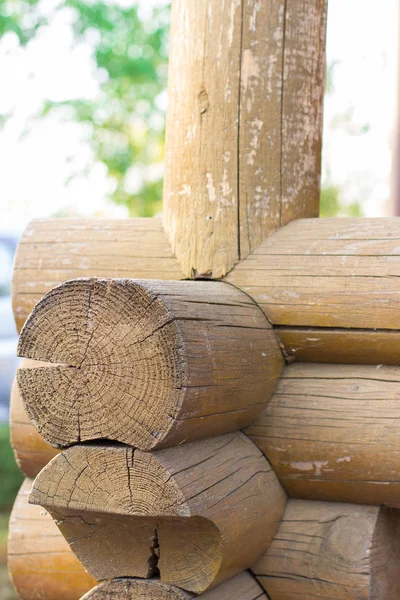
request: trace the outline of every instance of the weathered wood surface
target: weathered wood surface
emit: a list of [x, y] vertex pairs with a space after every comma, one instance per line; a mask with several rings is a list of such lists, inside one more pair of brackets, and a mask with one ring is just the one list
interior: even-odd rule
[[361, 364], [376, 365], [377, 363], [387, 365], [400, 365], [400, 353], [399, 334], [397, 330], [350, 329], [317, 328], [275, 327], [274, 331], [289, 362], [295, 360], [301, 362], [337, 362], [341, 364]]
[[[86, 594], [81, 600], [133, 600], [190, 600], [196, 597], [191, 593], [186, 592], [180, 589], [158, 581], [152, 580], [142, 580], [127, 578], [121, 578], [107, 581], [100, 584]], [[245, 572], [199, 596], [205, 600], [266, 600], [267, 596], [255, 579], [249, 572]]]
[[96, 581], [88, 574], [84, 570], [60, 532], [49, 514], [41, 507], [28, 504], [28, 497], [32, 484], [32, 480], [26, 478], [18, 494], [10, 518], [8, 548], [8, 568], [14, 586], [19, 598], [23, 600], [77, 600], [95, 585]]
[[96, 219], [49, 219], [32, 221], [23, 234], [16, 255], [13, 274], [12, 292], [13, 308], [18, 330], [20, 330], [32, 309], [44, 294], [54, 287], [70, 279], [81, 277], [129, 277], [143, 279], [161, 279], [174, 280], [183, 278], [180, 268], [172, 252], [159, 218], [140, 218], [119, 220]]
[[388, 366], [346, 365], [334, 365], [295, 363], [287, 367], [274, 395], [259, 419], [245, 431], [263, 451], [288, 494], [296, 498], [327, 500], [368, 504], [383, 504], [400, 507], [400, 478], [399, 467], [400, 445], [400, 367]]
[[66, 450], [51, 461], [36, 478], [30, 498], [31, 502], [46, 507], [56, 520], [63, 534], [86, 569], [98, 580], [123, 576], [148, 577], [159, 574], [163, 582], [197, 593], [226, 580], [254, 564], [265, 551], [276, 532], [285, 507], [286, 496], [267, 460], [251, 441], [240, 432], [178, 447], [146, 453], [128, 447], [92, 444], [75, 446]]
[[273, 600], [309, 600], [313, 599], [328, 600], [397, 600], [400, 596], [400, 512], [392, 509], [336, 503], [289, 500], [283, 520], [275, 538], [267, 552], [253, 569], [259, 581]]
[[[400, 219], [392, 218], [362, 219], [308, 219], [292, 222], [266, 240], [227, 277], [227, 281], [246, 291], [261, 307], [273, 325], [284, 329], [278, 332], [284, 342], [292, 330], [304, 328], [310, 349], [305, 349], [302, 358], [314, 348], [319, 357], [317, 361], [342, 362], [342, 351], [344, 346], [346, 360], [356, 363], [360, 360], [377, 364], [383, 362], [390, 351], [389, 343], [393, 343], [393, 360], [398, 361], [399, 318], [400, 268]], [[298, 353], [290, 337], [286, 352], [297, 357]], [[371, 341], [365, 342], [365, 334], [371, 335]], [[383, 352], [379, 342], [383, 340]]]
[[21, 334], [18, 350], [20, 356], [57, 363], [51, 367], [18, 370], [18, 384], [28, 414], [46, 441], [60, 448], [82, 441], [104, 438], [123, 442], [145, 450], [169, 446], [241, 429], [256, 419], [272, 394], [283, 368], [284, 360], [273, 330], [261, 310], [247, 295], [230, 285], [220, 282], [193, 282], [82, 279], [68, 282], [51, 291], [36, 305]]
[[209, 276], [217, 278], [229, 272], [237, 262], [247, 256], [269, 235], [291, 219], [318, 216], [323, 93], [324, 89], [326, 0], [265, 0], [229, 0], [205, 2], [176, 0], [173, 4], [171, 41], [164, 192], [164, 222], [174, 250], [186, 277]]
[[[20, 469], [26, 477], [34, 478], [40, 471], [59, 451], [44, 441], [43, 437], [39, 434], [26, 413], [18, 387], [16, 379], [15, 378], [11, 389], [10, 402], [10, 440], [14, 453], [15, 459]], [[41, 363], [37, 361], [28, 360], [24, 360], [20, 368], [33, 368], [40, 365], [43, 366], [47, 363]]]

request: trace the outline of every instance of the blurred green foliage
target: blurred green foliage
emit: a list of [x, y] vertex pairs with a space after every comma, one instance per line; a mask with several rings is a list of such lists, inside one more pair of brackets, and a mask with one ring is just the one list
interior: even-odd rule
[[18, 490], [22, 483], [23, 477], [16, 464], [13, 451], [10, 444], [9, 437], [9, 426], [5, 423], [0, 423], [0, 480], [1, 484], [0, 489], [0, 512], [4, 512], [10, 510], [11, 508]]
[[134, 2], [130, 5], [113, 2], [69, 0], [56, 4], [50, 12], [42, 0], [0, 0], [0, 34], [10, 31], [16, 34], [21, 45], [25, 45], [40, 32], [40, 27], [46, 27], [57, 12], [68, 11], [71, 20], [76, 45], [86, 41], [92, 48], [96, 77], [100, 90], [94, 101], [83, 98], [56, 102], [46, 101], [39, 116], [44, 117], [52, 111], [63, 111], [64, 117], [87, 124], [88, 140], [92, 148], [94, 161], [102, 161], [115, 185], [111, 198], [117, 203], [127, 206], [131, 215], [151, 216], [161, 210], [162, 182], [162, 162], [164, 153], [165, 115], [168, 55], [168, 36], [170, 11], [168, 4], [147, 8]]

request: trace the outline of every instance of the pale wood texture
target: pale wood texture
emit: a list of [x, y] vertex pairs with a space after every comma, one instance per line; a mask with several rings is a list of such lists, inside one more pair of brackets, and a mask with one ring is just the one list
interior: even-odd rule
[[383, 504], [400, 507], [400, 484], [399, 465], [400, 443], [400, 367], [388, 366], [303, 364], [295, 363], [286, 368], [274, 395], [259, 419], [246, 430], [251, 439], [262, 449], [289, 495], [306, 499], [320, 499], [367, 504]]
[[84, 566], [97, 580], [122, 576], [149, 577], [159, 573], [163, 582], [197, 593], [226, 580], [254, 564], [265, 551], [276, 532], [285, 507], [286, 496], [267, 460], [251, 441], [240, 432], [173, 448], [146, 453], [126, 447], [88, 444], [69, 448], [53, 459], [36, 478], [29, 501], [47, 508], [57, 521], [61, 531]]
[[320, 328], [316, 329], [298, 327], [275, 327], [274, 331], [285, 353], [286, 358], [290, 362], [294, 360], [303, 362], [337, 362], [341, 364], [373, 364], [400, 365], [400, 353], [399, 334], [398, 330], [348, 329], [340, 329]]
[[[81, 600], [190, 600], [196, 597], [191, 593], [186, 592], [180, 589], [158, 581], [152, 580], [142, 580], [126, 578], [121, 578], [108, 581], [100, 584], [95, 588], [86, 594]], [[244, 572], [211, 590], [200, 595], [203, 600], [266, 600], [267, 596], [255, 579], [249, 572]]]
[[265, 0], [227, 0], [204, 2], [174, 0], [172, 19], [164, 192], [164, 222], [174, 250], [186, 277], [210, 276], [216, 278], [223, 276], [252, 251], [270, 234], [291, 219], [318, 216], [321, 138], [325, 61], [326, 0]]
[[259, 581], [273, 600], [397, 600], [400, 596], [400, 512], [386, 508], [295, 500], [290, 500], [276, 537], [265, 555], [253, 569]]
[[283, 357], [274, 333], [264, 314], [248, 296], [230, 285], [220, 282], [193, 282], [80, 279], [63, 284], [47, 294], [36, 306], [21, 332], [18, 351], [20, 356], [57, 363], [51, 367], [18, 370], [18, 384], [28, 414], [47, 442], [58, 447], [65, 447], [73, 443], [101, 438], [120, 441], [145, 450], [169, 446], [241, 429], [256, 419], [271, 396], [284, 365]]
[[141, 218], [118, 220], [96, 219], [49, 219], [32, 221], [23, 234], [16, 255], [13, 274], [12, 293], [13, 307], [18, 330], [20, 330], [32, 309], [44, 294], [57, 285], [72, 278], [92, 276], [103, 277], [128, 277], [144, 279], [161, 279], [174, 280], [183, 278], [180, 268], [173, 254], [158, 218]]
[[[40, 471], [59, 451], [48, 444], [38, 432], [30, 420], [24, 407], [17, 383], [16, 379], [14, 379], [10, 397], [10, 440], [14, 453], [15, 459], [20, 469], [26, 477], [34, 478]], [[33, 368], [40, 365], [43, 366], [47, 363], [41, 363], [37, 361], [28, 360], [24, 360], [20, 368]]]
[[[358, 352], [368, 362], [381, 363], [389, 351], [387, 341], [381, 356], [379, 343], [374, 349], [373, 342], [389, 331], [393, 332], [392, 343], [398, 345], [399, 335], [399, 312], [398, 308], [400, 263], [400, 219], [391, 218], [373, 219], [362, 218], [358, 219], [306, 219], [290, 223], [265, 241], [227, 277], [228, 281], [250, 294], [263, 310], [274, 327], [306, 328], [307, 341], [318, 350], [318, 361], [341, 362], [343, 345], [347, 361], [358, 362]], [[363, 332], [369, 332], [373, 341], [367, 342], [368, 349], [364, 350]], [[290, 345], [286, 348], [287, 354], [297, 356], [296, 348]], [[331, 345], [332, 328], [337, 329]], [[352, 332], [357, 334], [358, 338], [352, 339]], [[328, 329], [330, 334], [320, 337]], [[285, 342], [285, 330], [281, 338]], [[399, 351], [393, 349], [394, 356]]]
[[26, 478], [18, 494], [10, 518], [8, 548], [8, 568], [14, 586], [19, 598], [23, 600], [77, 600], [95, 585], [96, 581], [85, 571], [63, 537], [49, 514], [41, 507], [28, 504], [28, 497], [32, 484], [32, 480]]

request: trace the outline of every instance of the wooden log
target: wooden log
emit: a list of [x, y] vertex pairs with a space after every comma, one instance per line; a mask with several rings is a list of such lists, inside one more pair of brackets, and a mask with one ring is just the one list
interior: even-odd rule
[[164, 194], [164, 222], [173, 248], [186, 276], [219, 278], [229, 272], [235, 264], [253, 251], [267, 236], [292, 219], [318, 216], [323, 93], [324, 89], [326, 0], [264, 0], [227, 0], [223, 2], [193, 2], [189, 0], [174, 0], [172, 14]]
[[327, 500], [368, 504], [383, 504], [400, 507], [400, 478], [399, 471], [400, 437], [400, 368], [391, 366], [337, 365], [295, 363], [286, 368], [274, 395], [259, 419], [245, 431], [264, 452], [289, 496], [306, 499]]
[[165, 235], [159, 218], [141, 218], [116, 220], [94, 219], [49, 219], [32, 221], [23, 233], [16, 255], [13, 274], [12, 295], [14, 314], [19, 332], [36, 303], [52, 288], [70, 279], [81, 277], [128, 277], [144, 279], [161, 279], [174, 280], [183, 278], [179, 265], [171, 250], [170, 245]]
[[[10, 398], [10, 440], [18, 466], [25, 476], [33, 479], [40, 471], [59, 451], [48, 444], [38, 432], [30, 420], [24, 407], [15, 377], [12, 387]], [[38, 365], [43, 366], [49, 363], [42, 363], [25, 359], [19, 368], [33, 368]]]
[[[152, 580], [143, 580], [128, 578], [122, 578], [107, 581], [100, 584], [83, 596], [81, 600], [108, 600], [111, 598], [114, 600], [190, 600], [196, 597], [192, 594], [180, 589], [158, 581]], [[267, 596], [255, 579], [249, 572], [244, 572], [239, 575], [218, 586], [212, 590], [200, 595], [204, 600], [266, 600]]]
[[274, 540], [264, 556], [253, 569], [258, 580], [273, 600], [309, 600], [313, 599], [328, 600], [397, 600], [400, 596], [400, 511], [382, 507], [360, 506], [336, 503], [290, 500], [280, 527]]
[[96, 581], [85, 571], [63, 537], [49, 514], [40, 507], [28, 504], [28, 497], [32, 484], [32, 480], [25, 479], [15, 501], [10, 519], [8, 545], [8, 567], [11, 579], [20, 600], [77, 600], [95, 585]]
[[285, 507], [286, 496], [267, 460], [251, 441], [240, 432], [168, 449], [145, 453], [128, 447], [107, 445], [78, 445], [66, 450], [52, 460], [36, 478], [29, 501], [45, 507], [57, 521], [59, 528], [86, 569], [98, 580], [127, 576], [146, 578], [160, 573], [161, 581], [198, 594], [228, 579], [254, 564], [262, 555], [275, 534]]
[[226, 280], [247, 292], [259, 305], [278, 332], [289, 356], [302, 359], [342, 363], [342, 356], [346, 362], [377, 364], [385, 362], [395, 364], [400, 362], [398, 305], [400, 264], [400, 220], [395, 218], [362, 219], [308, 219], [292, 222], [263, 242], [254, 253], [237, 266]]
[[58, 364], [51, 367], [18, 370], [18, 384], [29, 416], [45, 440], [60, 448], [77, 442], [102, 438], [120, 441], [145, 450], [173, 445], [240, 429], [256, 419], [273, 392], [284, 363], [280, 349], [270, 325], [262, 312], [246, 294], [222, 282], [182, 282], [82, 279], [63, 284], [46, 295], [35, 307], [20, 336], [19, 355]]

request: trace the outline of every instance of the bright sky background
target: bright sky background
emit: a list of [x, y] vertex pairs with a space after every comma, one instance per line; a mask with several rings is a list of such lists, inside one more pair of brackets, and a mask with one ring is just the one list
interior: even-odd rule
[[[0, 98], [0, 112], [12, 114], [0, 134], [0, 161], [2, 165], [0, 183], [1, 228], [22, 229], [31, 218], [46, 217], [65, 209], [76, 211], [83, 215], [125, 216], [124, 209], [106, 201], [113, 184], [107, 179], [105, 168], [100, 163], [87, 175], [66, 182], [71, 174], [89, 162], [91, 151], [86, 141], [87, 131], [84, 126], [66, 122], [54, 116], [38, 123], [33, 118], [45, 98], [55, 101], [81, 97], [91, 98], [97, 93], [98, 83], [95, 77], [90, 42], [73, 48], [69, 13], [65, 11], [25, 49], [19, 49], [13, 34], [6, 34], [0, 42], [0, 79], [2, 83]], [[391, 137], [395, 113], [398, 22], [398, 0], [330, 0], [328, 24], [328, 62], [338, 61], [334, 71], [334, 92], [326, 99], [324, 136], [323, 177], [340, 186], [345, 200], [362, 200], [365, 215], [376, 216], [386, 213], [389, 193], [391, 161]], [[43, 0], [43, 11], [51, 10], [55, 0]], [[164, 0], [141, 0], [146, 9], [152, 2]], [[343, 117], [351, 114], [350, 124], [344, 122]], [[368, 124], [369, 131], [360, 135]]]

